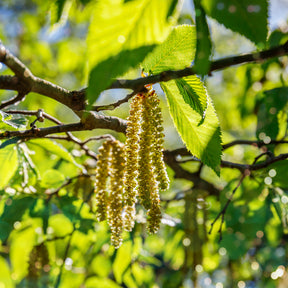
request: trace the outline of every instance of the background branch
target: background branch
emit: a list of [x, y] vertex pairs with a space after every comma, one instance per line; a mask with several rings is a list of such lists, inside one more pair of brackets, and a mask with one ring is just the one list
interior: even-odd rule
[[226, 213], [228, 207], [232, 200], [235, 193], [242, 183], [245, 177], [251, 173], [249, 171], [245, 171], [242, 175], [237, 185], [233, 190], [230, 196], [222, 209], [211, 224], [211, 225], [210, 229], [208, 233], [211, 234], [214, 226], [218, 219], [221, 217], [221, 221], [220, 226], [218, 232], [220, 236], [219, 237], [219, 243], [222, 239], [222, 230], [224, 222], [224, 217]]

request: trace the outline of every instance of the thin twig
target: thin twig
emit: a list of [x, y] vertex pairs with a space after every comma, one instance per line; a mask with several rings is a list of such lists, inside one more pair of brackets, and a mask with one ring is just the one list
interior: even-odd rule
[[97, 141], [107, 139], [109, 139], [113, 141], [114, 140], [115, 142], [115, 138], [111, 135], [109, 134], [105, 134], [103, 135], [91, 137], [83, 141], [82, 142], [83, 145], [86, 144], [91, 141]]
[[271, 151], [267, 151], [263, 153], [262, 153], [256, 157], [255, 158], [252, 164], [252, 166], [255, 165], [258, 160], [264, 156], [266, 156], [266, 155], [270, 157], [268, 158], [273, 158], [274, 156], [272, 152]]
[[118, 107], [124, 103], [128, 102], [132, 97], [138, 93], [138, 91], [134, 90], [133, 92], [129, 94], [124, 98], [117, 101], [117, 102], [106, 105], [97, 106], [93, 106], [92, 111], [96, 111], [97, 112], [107, 110], [113, 110]]
[[4, 109], [4, 108], [14, 104], [16, 105], [17, 104], [25, 99], [26, 93], [21, 91], [22, 92], [18, 92], [18, 94], [10, 99], [6, 101], [2, 101], [0, 107], [0, 109]]
[[[43, 109], [40, 109], [36, 110], [29, 111], [25, 110], [4, 110], [5, 113], [10, 114], [17, 114], [22, 115], [35, 116], [37, 117], [39, 113], [40, 112], [38, 111]], [[42, 114], [45, 119], [49, 120], [54, 123], [59, 125], [63, 125], [63, 123], [61, 121], [54, 117], [48, 114], [43, 111]]]
[[220, 217], [221, 215], [221, 220], [220, 227], [218, 231], [219, 235], [219, 243], [222, 239], [222, 229], [224, 222], [224, 217], [228, 207], [231, 202], [233, 197], [235, 193], [242, 183], [245, 177], [250, 174], [250, 171], [248, 169], [247, 171], [243, 173], [237, 185], [233, 190], [230, 196], [222, 209], [218, 214], [212, 223], [210, 229], [208, 233], [211, 234], [213, 229], [214, 225]]
[[229, 143], [222, 145], [223, 150], [225, 150], [236, 145], [248, 145], [255, 146], [259, 148], [263, 147], [264, 146], [269, 145], [288, 144], [288, 141], [286, 140], [272, 140], [268, 143], [264, 143], [263, 141], [259, 141], [255, 140], [256, 141], [250, 140], [236, 140]]

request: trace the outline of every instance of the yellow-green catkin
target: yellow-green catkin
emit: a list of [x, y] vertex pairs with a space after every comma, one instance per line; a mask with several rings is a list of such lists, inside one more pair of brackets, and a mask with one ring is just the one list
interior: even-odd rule
[[112, 141], [112, 152], [110, 174], [110, 191], [108, 201], [108, 223], [110, 227], [111, 231], [111, 243], [115, 248], [119, 248], [122, 243], [122, 238], [123, 222], [122, 215], [123, 203], [124, 181], [124, 149], [124, 145], [118, 141]]
[[127, 120], [126, 138], [124, 155], [125, 159], [124, 184], [125, 189], [124, 190], [124, 229], [127, 231], [131, 231], [134, 226], [135, 216], [135, 210], [136, 196], [137, 192], [136, 189], [137, 185], [138, 169], [138, 158], [139, 142], [140, 116], [140, 106], [141, 100], [140, 95], [136, 95], [131, 101], [130, 106], [129, 116]]
[[158, 188], [155, 179], [152, 179], [152, 184], [153, 182], [154, 187], [151, 191], [150, 200], [151, 198], [151, 206], [149, 210], [147, 212], [148, 219], [147, 220], [148, 223], [147, 228], [148, 232], [152, 234], [157, 233], [160, 227], [161, 220], [162, 216], [161, 215], [160, 200]]
[[152, 163], [154, 168], [154, 172], [156, 179], [158, 182], [159, 189], [163, 191], [167, 190], [169, 187], [169, 180], [163, 158], [163, 152], [164, 148], [163, 145], [164, 141], [163, 124], [161, 109], [159, 106], [160, 101], [155, 92], [152, 88], [149, 92], [148, 100], [150, 107], [150, 118], [152, 122], [151, 126], [152, 132], [152, 136], [153, 140], [151, 148], [152, 158]]
[[149, 111], [150, 107], [149, 103], [147, 99], [148, 95], [147, 93], [141, 95], [141, 128], [139, 136], [140, 137], [139, 141], [138, 164], [138, 192], [141, 203], [146, 210], [150, 209], [151, 205], [151, 194], [155, 192], [153, 190], [157, 189], [157, 185], [154, 180], [155, 176], [153, 172], [152, 157], [151, 150], [152, 142], [152, 138], [151, 129], [152, 131], [150, 113]]
[[112, 144], [111, 146], [112, 140], [107, 140], [109, 141], [105, 141], [99, 149], [98, 159], [96, 171], [96, 175], [95, 188], [97, 209], [96, 213], [98, 221], [103, 221], [106, 219], [107, 215], [107, 194], [106, 185], [110, 168], [111, 156]]

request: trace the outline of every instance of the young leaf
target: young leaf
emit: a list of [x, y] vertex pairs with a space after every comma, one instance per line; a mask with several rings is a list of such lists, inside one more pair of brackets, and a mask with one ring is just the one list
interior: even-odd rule
[[196, 15], [196, 21], [197, 41], [196, 50], [195, 63], [194, 65], [196, 73], [201, 75], [203, 76], [209, 73], [210, 63], [209, 58], [211, 54], [211, 50], [212, 46], [210, 38], [210, 34], [208, 26], [206, 19], [206, 14], [200, 2], [200, 0], [194, 0], [194, 3]]
[[202, 3], [205, 10], [208, 15], [215, 19], [220, 23], [225, 25], [225, 27], [239, 33], [249, 39], [253, 42], [257, 44], [265, 43], [267, 38], [268, 30], [268, 0], [243, 0], [239, 1], [223, 0], [203, 0]]
[[3, 148], [0, 149], [0, 164], [1, 162], [0, 169], [0, 189], [3, 189], [9, 182], [14, 175], [18, 167], [18, 155], [17, 150], [15, 145], [8, 145]]
[[147, 56], [142, 64], [143, 70], [151, 74], [156, 74], [168, 70], [173, 70], [182, 69], [186, 67], [190, 66], [194, 58], [195, 51], [196, 45], [196, 34], [195, 27], [190, 25], [182, 25], [174, 28], [169, 35], [165, 41], [160, 45], [155, 48], [152, 53]]
[[92, 72], [89, 77], [88, 100], [90, 104], [96, 100], [101, 92], [110, 85], [115, 77], [125, 73], [129, 68], [133, 68], [143, 60], [145, 55], [153, 49], [155, 45], [162, 42], [166, 37], [170, 27], [174, 23], [174, 19], [171, 15], [171, 8], [175, 7], [175, 0], [159, 0], [129, 1], [125, 3], [118, 1], [106, 0], [99, 2], [95, 9], [93, 19], [89, 29], [87, 41], [88, 46], [89, 68]]
[[169, 109], [175, 125], [182, 139], [191, 153], [200, 159], [205, 164], [213, 169], [218, 176], [220, 174], [221, 142], [221, 136], [219, 122], [211, 100], [207, 94], [208, 103], [204, 118], [198, 113], [192, 109], [190, 105], [185, 102], [181, 94], [175, 80], [160, 84], [168, 98]]

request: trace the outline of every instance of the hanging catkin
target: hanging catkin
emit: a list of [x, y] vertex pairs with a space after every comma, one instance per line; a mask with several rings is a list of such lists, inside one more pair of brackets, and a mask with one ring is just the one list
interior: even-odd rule
[[145, 209], [150, 209], [151, 205], [151, 194], [158, 188], [154, 178], [152, 162], [152, 152], [151, 154], [152, 140], [151, 121], [149, 107], [150, 109], [149, 103], [147, 98], [148, 94], [141, 94], [140, 102], [140, 106], [141, 124], [139, 137], [140, 137], [139, 143], [138, 160], [138, 191], [140, 202]]
[[123, 200], [124, 180], [123, 182], [124, 170], [124, 159], [123, 155], [124, 149], [123, 144], [118, 141], [112, 141], [111, 158], [110, 181], [110, 191], [108, 201], [108, 223], [110, 227], [111, 231], [111, 243], [115, 248], [119, 248], [122, 242], [122, 238], [123, 222], [122, 218]]
[[154, 90], [150, 89], [145, 92], [138, 94], [131, 100], [129, 116], [127, 120], [126, 139], [125, 146], [118, 141], [114, 140], [107, 140], [99, 149], [98, 162], [96, 172], [96, 185], [95, 189], [97, 204], [97, 214], [99, 221], [104, 220], [108, 215], [108, 221], [111, 231], [111, 243], [117, 248], [122, 244], [122, 230], [131, 231], [134, 225], [135, 217], [135, 207], [138, 195], [140, 203], [147, 211], [147, 229], [149, 233], [155, 233], [159, 230], [161, 219], [161, 212], [159, 190], [166, 190], [169, 186], [169, 180], [166, 171], [162, 153], [163, 149], [164, 135], [163, 131], [161, 110], [159, 106], [159, 100]]
[[126, 138], [125, 147], [125, 160], [124, 183], [124, 222], [124, 229], [127, 231], [131, 231], [134, 226], [135, 212], [136, 194], [138, 171], [138, 160], [139, 140], [140, 118], [140, 96], [136, 95], [132, 100], [130, 105], [130, 109], [129, 116], [127, 120]]
[[110, 166], [111, 158], [111, 152], [112, 144], [111, 146], [112, 141], [108, 140], [110, 141], [105, 141], [99, 149], [98, 160], [97, 164], [96, 173], [95, 189], [94, 191], [96, 195], [97, 210], [96, 213], [98, 220], [99, 221], [103, 221], [106, 219], [107, 215], [107, 195], [106, 184], [108, 176]]
[[164, 148], [163, 145], [164, 141], [163, 124], [162, 126], [163, 121], [162, 116], [161, 109], [159, 106], [160, 101], [156, 94], [154, 90], [150, 90], [149, 93], [148, 102], [150, 106], [150, 116], [152, 123], [151, 127], [152, 131], [152, 145], [151, 149], [152, 155], [152, 162], [154, 169], [154, 174], [156, 177], [157, 182], [158, 180], [159, 189], [163, 191], [167, 190], [169, 187], [169, 179], [166, 170], [163, 158], [163, 152]]

